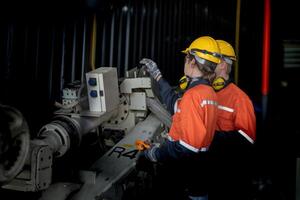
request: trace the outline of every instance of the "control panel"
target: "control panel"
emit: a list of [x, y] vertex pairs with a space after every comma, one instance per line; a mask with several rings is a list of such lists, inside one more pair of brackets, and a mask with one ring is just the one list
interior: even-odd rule
[[101, 67], [94, 70], [87, 73], [86, 72], [87, 89], [88, 94], [89, 108], [91, 112], [108, 112], [117, 107], [118, 107], [119, 101], [119, 93], [118, 84], [117, 69], [112, 67]]

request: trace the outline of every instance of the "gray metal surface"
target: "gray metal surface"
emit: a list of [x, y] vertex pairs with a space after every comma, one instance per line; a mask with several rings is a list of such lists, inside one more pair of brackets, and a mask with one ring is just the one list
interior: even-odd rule
[[172, 117], [171, 115], [160, 102], [156, 99], [151, 98], [147, 98], [146, 100], [147, 106], [151, 112], [155, 114], [157, 118], [161, 120], [161, 122], [167, 126], [169, 129], [171, 126], [172, 121]]
[[41, 141], [40, 141], [39, 145], [44, 145], [49, 147], [54, 154], [55, 152], [56, 157], [60, 157], [64, 155], [69, 149], [71, 144], [70, 143], [70, 138], [69, 134], [64, 127], [59, 124], [55, 123], [52, 122], [42, 127], [41, 131], [38, 135]]
[[51, 185], [48, 189], [43, 192], [41, 198], [38, 200], [64, 200], [74, 191], [79, 189], [81, 184], [69, 183], [65, 182], [67, 183], [56, 183]]
[[28, 156], [27, 162], [30, 162], [30, 164], [25, 166], [23, 170], [10, 182], [7, 184], [2, 186], [3, 188], [8, 189], [20, 191], [37, 191], [47, 189], [51, 183], [52, 175], [52, 152], [48, 146], [42, 146], [39, 144], [33, 144], [39, 141], [32, 141], [30, 146], [31, 150]]
[[117, 115], [118, 108], [115, 109], [109, 112], [103, 113], [105, 112], [103, 112], [96, 116], [98, 117], [93, 117], [75, 116], [75, 114], [72, 118], [72, 120], [76, 121], [76, 126], [79, 127], [81, 135], [83, 135], [96, 128], [101, 124], [106, 121]]
[[151, 113], [145, 120], [137, 124], [135, 128], [123, 139], [118, 143], [102, 157], [94, 163], [90, 170], [95, 172], [97, 175], [94, 185], [91, 181], [84, 183], [81, 189], [71, 200], [93, 200], [99, 198], [123, 177], [129, 173], [134, 169], [138, 155], [138, 151], [135, 146], [136, 139], [145, 140], [152, 138], [156, 134], [161, 131], [161, 124], [159, 120]]

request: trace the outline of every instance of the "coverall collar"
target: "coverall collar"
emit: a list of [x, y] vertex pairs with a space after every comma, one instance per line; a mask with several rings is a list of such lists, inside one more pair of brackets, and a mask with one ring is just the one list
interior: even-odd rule
[[190, 82], [187, 89], [189, 89], [200, 84], [210, 85], [209, 81], [204, 79], [200, 77], [194, 78], [188, 77], [190, 78]]
[[233, 81], [230, 77], [228, 80], [225, 80], [225, 84], [223, 88], [218, 91], [215, 92], [219, 92], [226, 88], [230, 83], [233, 83]]

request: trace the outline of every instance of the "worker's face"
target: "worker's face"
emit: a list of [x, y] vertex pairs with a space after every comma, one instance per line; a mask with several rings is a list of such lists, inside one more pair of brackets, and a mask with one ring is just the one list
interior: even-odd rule
[[187, 77], [188, 76], [192, 77], [193, 72], [193, 68], [192, 66], [193, 62], [193, 58], [192, 61], [189, 56], [190, 55], [186, 55], [185, 58], [184, 69], [184, 73]]

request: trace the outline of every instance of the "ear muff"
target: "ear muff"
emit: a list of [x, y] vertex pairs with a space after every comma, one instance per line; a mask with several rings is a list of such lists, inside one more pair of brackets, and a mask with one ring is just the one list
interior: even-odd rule
[[225, 87], [226, 82], [224, 78], [222, 77], [218, 77], [216, 78], [215, 78], [212, 84], [212, 86], [214, 89], [214, 90], [218, 91]]
[[179, 81], [179, 86], [181, 90], [185, 90], [187, 88], [188, 84], [188, 80], [186, 76], [183, 76]]

